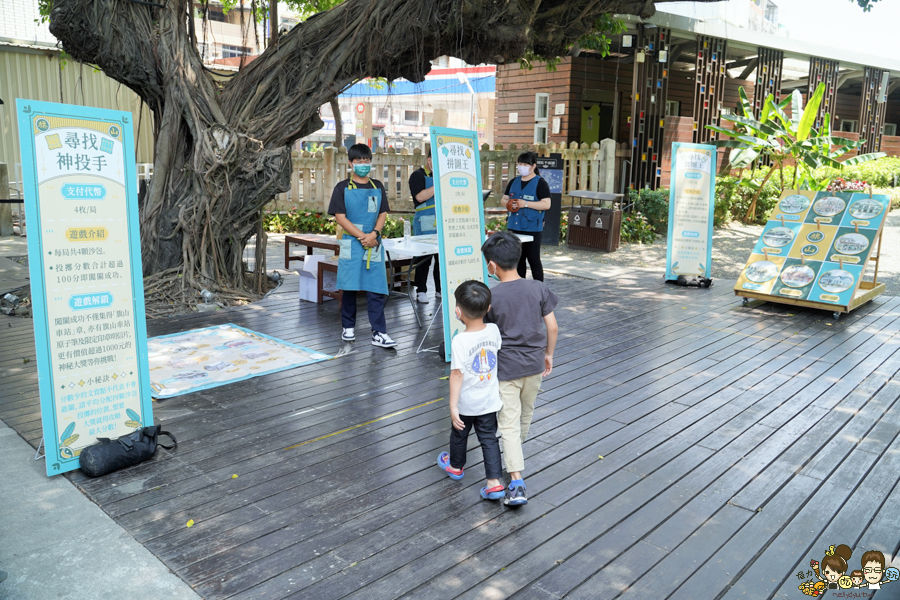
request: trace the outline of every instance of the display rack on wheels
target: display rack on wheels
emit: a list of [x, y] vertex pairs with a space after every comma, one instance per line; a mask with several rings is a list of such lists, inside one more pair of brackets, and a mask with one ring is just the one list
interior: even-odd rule
[[[889, 196], [855, 192], [785, 191], [755, 246], [734, 288], [735, 295], [742, 296], [744, 305], [751, 299], [756, 299], [832, 311], [835, 320], [885, 292], [885, 285], [877, 281], [881, 236], [890, 204]], [[873, 280], [864, 280], [866, 269], [870, 262], [874, 263]]]

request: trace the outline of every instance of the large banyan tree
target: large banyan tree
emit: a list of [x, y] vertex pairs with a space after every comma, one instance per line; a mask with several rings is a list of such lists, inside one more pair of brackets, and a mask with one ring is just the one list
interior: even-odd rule
[[[652, 15], [655, 0], [348, 0], [311, 17], [269, 45], [265, 52], [228, 79], [216, 76], [202, 65], [191, 0], [41, 0], [50, 11], [50, 28], [70, 58], [96, 66], [137, 93], [155, 114], [155, 153], [153, 180], [140, 206], [142, 260], [148, 291], [177, 304], [196, 302], [198, 290], [206, 286], [226, 299], [254, 299], [266, 286], [264, 268], [249, 276], [242, 263], [244, 247], [256, 233], [264, 240], [260, 209], [276, 195], [289, 189], [292, 143], [324, 126], [318, 110], [354, 82], [368, 76], [423, 82], [434, 58], [450, 54], [472, 64], [510, 62], [527, 54], [548, 57], [563, 55], [609, 13]], [[256, 244], [258, 265], [265, 260], [264, 242]]]

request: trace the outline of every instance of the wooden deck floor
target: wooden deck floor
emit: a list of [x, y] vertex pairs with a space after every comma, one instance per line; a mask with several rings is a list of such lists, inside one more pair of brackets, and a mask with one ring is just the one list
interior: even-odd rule
[[[853, 547], [852, 569], [864, 550], [877, 549], [894, 558], [900, 545], [900, 298], [882, 297], [835, 322], [830, 313], [759, 303], [743, 309], [726, 281], [704, 291], [666, 287], [656, 276], [605, 283], [558, 277], [547, 280], [562, 298], [557, 313], [561, 331], [554, 372], [543, 384], [526, 453], [529, 505], [515, 510], [479, 499], [483, 470], [473, 434], [465, 480], [453, 483], [433, 465], [449, 436], [447, 365], [434, 354], [414, 354], [421, 333], [407, 302], [388, 302], [388, 328], [401, 345], [396, 352], [372, 347], [363, 337], [345, 357], [155, 403], [155, 417], [179, 438], [177, 451], [160, 451], [155, 461], [93, 481], [76, 472], [65, 476], [206, 598], [274, 599], [491, 598], [803, 598], [796, 575], [834, 543]], [[149, 323], [150, 336], [230, 322], [325, 352], [339, 351], [337, 303], [297, 303], [294, 278], [281, 291], [252, 307]], [[41, 435], [35, 368], [31, 321], [3, 318], [0, 358], [0, 418], [36, 447]], [[900, 597], [899, 581], [876, 593], [883, 600]], [[369, 331], [361, 309], [358, 331]], [[439, 342], [439, 332], [430, 334], [426, 346]]]

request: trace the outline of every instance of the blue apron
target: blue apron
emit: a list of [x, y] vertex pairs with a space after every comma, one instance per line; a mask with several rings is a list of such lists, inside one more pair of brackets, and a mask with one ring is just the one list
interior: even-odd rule
[[[413, 235], [427, 235], [437, 232], [436, 221], [435, 196], [432, 197], [416, 208], [413, 223]], [[425, 176], [425, 190], [433, 186], [433, 177]]]
[[[364, 248], [359, 240], [345, 233], [340, 242], [340, 251], [338, 264], [337, 289], [349, 291], [364, 291], [387, 295], [388, 293], [383, 245], [373, 248]], [[373, 231], [380, 213], [382, 190], [376, 187], [369, 189], [357, 189], [352, 179], [344, 193], [346, 218], [365, 235]]]
[[[515, 213], [510, 212], [507, 221], [507, 228], [511, 230], [526, 232], [541, 232], [543, 229], [543, 211], [527, 208], [521, 208]], [[510, 199], [523, 200], [527, 202], [536, 202], [540, 200], [536, 198], [538, 181], [540, 180], [540, 176], [535, 176], [522, 188], [521, 177], [516, 177], [511, 185], [509, 192]]]

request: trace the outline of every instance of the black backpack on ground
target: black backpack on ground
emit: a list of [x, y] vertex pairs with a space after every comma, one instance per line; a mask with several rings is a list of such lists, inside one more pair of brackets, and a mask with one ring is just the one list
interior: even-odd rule
[[[91, 477], [98, 477], [120, 469], [138, 464], [153, 457], [158, 446], [168, 449], [173, 449], [178, 443], [172, 434], [161, 430], [162, 425], [154, 425], [136, 431], [113, 440], [106, 438], [98, 438], [99, 443], [84, 448], [79, 456], [80, 468], [87, 475]], [[166, 435], [172, 440], [173, 444], [169, 446], [159, 443], [158, 439], [159, 435]]]

